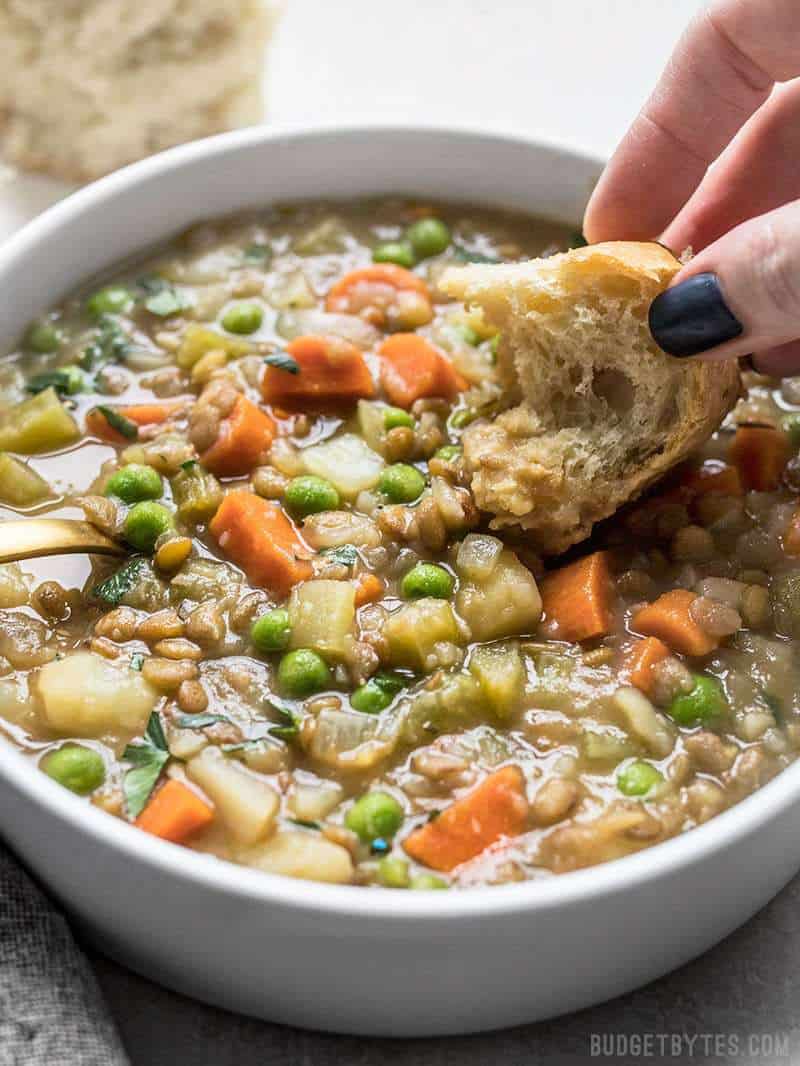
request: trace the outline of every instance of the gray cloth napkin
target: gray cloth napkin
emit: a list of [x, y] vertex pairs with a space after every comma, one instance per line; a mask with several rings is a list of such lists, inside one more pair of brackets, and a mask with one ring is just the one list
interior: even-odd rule
[[76, 945], [65, 919], [0, 843], [0, 1066], [129, 1066], [129, 1062], [87, 961]]

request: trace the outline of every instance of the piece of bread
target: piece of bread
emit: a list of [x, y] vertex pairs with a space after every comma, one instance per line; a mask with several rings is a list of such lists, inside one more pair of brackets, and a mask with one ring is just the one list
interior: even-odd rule
[[612, 242], [582, 248], [543, 259], [503, 265], [475, 265], [447, 270], [439, 285], [450, 296], [481, 307], [486, 320], [501, 331], [498, 365], [504, 388], [504, 410], [492, 420], [473, 423], [464, 434], [464, 452], [478, 506], [494, 515], [492, 527], [518, 526], [528, 531], [533, 545], [546, 554], [558, 554], [589, 535], [595, 522], [610, 515], [694, 450], [715, 430], [740, 395], [740, 377], [736, 363], [681, 360], [665, 355], [655, 344], [648, 329], [648, 311], [653, 298], [667, 286], [681, 265], [668, 250], [655, 243]]
[[87, 181], [166, 147], [261, 120], [264, 55], [275, 11], [262, 0], [43, 0], [0, 0], [0, 36], [3, 58], [0, 68], [0, 142], [5, 162], [71, 181]]

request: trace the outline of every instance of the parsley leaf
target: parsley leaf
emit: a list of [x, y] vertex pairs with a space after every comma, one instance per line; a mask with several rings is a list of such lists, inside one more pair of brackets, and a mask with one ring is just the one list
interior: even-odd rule
[[214, 724], [222, 722], [229, 722], [230, 720], [227, 716], [215, 713], [201, 712], [192, 714], [185, 714], [178, 716], [175, 720], [175, 724], [178, 728], [201, 729]]
[[503, 260], [494, 256], [490, 256], [471, 250], [465, 246], [453, 241], [453, 252], [454, 256], [458, 261], [466, 263], [493, 264], [501, 263]]
[[352, 567], [358, 559], [358, 552], [355, 546], [351, 544], [345, 544], [338, 547], [323, 549], [320, 554], [337, 563], [348, 567]]
[[300, 374], [300, 365], [290, 356], [284, 352], [275, 352], [265, 357], [264, 361], [267, 365], [287, 372], [294, 375]]
[[183, 310], [191, 304], [188, 298], [165, 279], [156, 274], [149, 274], [139, 278], [137, 283], [146, 295], [144, 306], [151, 313], [160, 317], [167, 317]]
[[141, 653], [135, 653], [131, 655], [130, 664], [130, 669], [134, 670], [138, 672], [142, 670], [144, 655]]
[[170, 757], [159, 713], [151, 712], [144, 737], [139, 741], [127, 745], [123, 753], [123, 758], [132, 763], [123, 780], [123, 790], [130, 815], [134, 818], [138, 816], [144, 808], [164, 768]]
[[26, 386], [27, 391], [36, 394], [52, 386], [59, 395], [70, 396], [82, 391], [87, 385], [82, 371], [76, 366], [67, 366], [35, 375], [29, 380]]
[[298, 735], [302, 719], [300, 714], [287, 705], [271, 702], [267, 707], [277, 713], [281, 719], [280, 723], [270, 727], [268, 731], [269, 735], [284, 740], [291, 740]]
[[148, 568], [146, 559], [142, 557], [137, 557], [124, 564], [121, 568], [104, 581], [93, 588], [91, 594], [105, 604], [114, 607], [118, 606], [124, 596], [134, 588]]
[[271, 249], [268, 245], [258, 242], [254, 242], [246, 247], [243, 251], [243, 258], [249, 262], [255, 262], [268, 263], [272, 257]]
[[321, 830], [321, 822], [298, 818], [287, 818], [286, 820], [291, 823], [300, 827], [315, 830]]
[[101, 317], [91, 342], [84, 350], [80, 358], [80, 364], [83, 369], [93, 371], [109, 363], [123, 360], [131, 351], [133, 347], [132, 339], [114, 316], [105, 313]]
[[115, 430], [128, 440], [136, 440], [138, 437], [138, 428], [137, 424], [112, 407], [104, 405], [99, 405], [96, 409], [102, 414], [111, 428]]

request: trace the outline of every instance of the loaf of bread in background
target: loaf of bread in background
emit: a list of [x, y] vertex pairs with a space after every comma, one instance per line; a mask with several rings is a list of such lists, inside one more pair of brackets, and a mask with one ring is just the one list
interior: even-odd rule
[[740, 381], [737, 363], [674, 359], [659, 350], [649, 333], [648, 313], [651, 302], [669, 283], [681, 266], [669, 251], [657, 244], [612, 241], [525, 263], [450, 268], [439, 285], [448, 295], [481, 307], [487, 320], [501, 331], [498, 363], [505, 390], [505, 410], [491, 421], [473, 423], [464, 434], [464, 453], [478, 506], [494, 515], [493, 527], [518, 526], [529, 531], [531, 542], [544, 553], [557, 554], [589, 535], [594, 524], [619, 508], [698, 447], [714, 431], [739, 397]]
[[262, 86], [265, 52], [275, 11], [262, 0], [61, 0], [0, 0], [0, 146], [5, 162], [71, 181], [86, 181], [165, 148], [235, 127], [256, 123], [262, 118]]

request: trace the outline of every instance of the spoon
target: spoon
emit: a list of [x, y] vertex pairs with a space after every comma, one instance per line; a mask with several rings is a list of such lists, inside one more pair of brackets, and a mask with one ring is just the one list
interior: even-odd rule
[[81, 520], [54, 518], [0, 520], [0, 564], [39, 557], [82, 553], [125, 557], [127, 553], [125, 548], [106, 536], [89, 523]]

